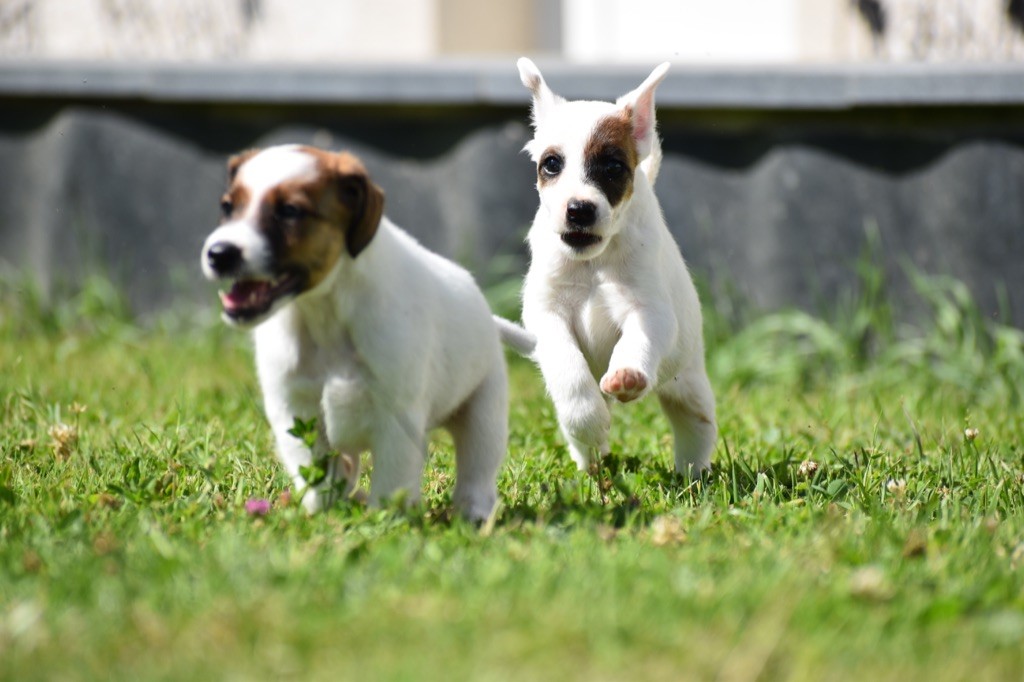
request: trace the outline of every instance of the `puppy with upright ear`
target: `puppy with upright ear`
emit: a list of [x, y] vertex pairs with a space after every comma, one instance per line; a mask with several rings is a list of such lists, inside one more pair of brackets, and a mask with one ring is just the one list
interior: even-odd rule
[[652, 187], [662, 159], [655, 114], [655, 91], [669, 69], [668, 63], [660, 65], [635, 89], [612, 102], [567, 101], [552, 92], [534, 63], [524, 57], [517, 62], [522, 82], [531, 91], [534, 135], [525, 148], [536, 165], [540, 205], [528, 235], [532, 261], [522, 289], [524, 332], [504, 321], [501, 334], [512, 347], [525, 350], [539, 364], [574, 461], [583, 469], [607, 451], [611, 403], [634, 401], [652, 392], [656, 394], [675, 434], [675, 466], [682, 475], [695, 476], [708, 469], [716, 437], [714, 396], [705, 370], [700, 303], [683, 258], [669, 231]]
[[[228, 285], [221, 295], [224, 319], [231, 324], [253, 328], [257, 365], [267, 416], [276, 438], [278, 455], [311, 512], [327, 507], [338, 494], [355, 495], [361, 452], [370, 451], [374, 459], [369, 500], [374, 505], [402, 492], [407, 503], [419, 499], [429, 429], [447, 427], [455, 441], [457, 476], [452, 498], [459, 511], [472, 520], [487, 519], [497, 500], [496, 478], [507, 444], [507, 382], [501, 345], [485, 299], [468, 272], [424, 248], [384, 216], [384, 195], [355, 156], [300, 146], [285, 146], [233, 156], [228, 166], [229, 186], [221, 201], [222, 222], [203, 245], [202, 266], [208, 277]], [[312, 448], [293, 432], [297, 421], [316, 421], [317, 437]], [[306, 474], [319, 468], [326, 475], [307, 482]]]

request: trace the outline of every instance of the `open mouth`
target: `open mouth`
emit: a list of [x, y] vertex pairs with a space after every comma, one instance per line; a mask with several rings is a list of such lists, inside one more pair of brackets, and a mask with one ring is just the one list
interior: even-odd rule
[[601, 237], [589, 231], [577, 230], [570, 230], [561, 234], [561, 240], [567, 245], [574, 249], [583, 249], [596, 244], [601, 241]]
[[242, 322], [255, 319], [270, 311], [276, 301], [299, 293], [303, 283], [303, 275], [298, 271], [288, 271], [273, 279], [241, 279], [234, 281], [229, 290], [219, 292], [224, 312], [232, 320]]

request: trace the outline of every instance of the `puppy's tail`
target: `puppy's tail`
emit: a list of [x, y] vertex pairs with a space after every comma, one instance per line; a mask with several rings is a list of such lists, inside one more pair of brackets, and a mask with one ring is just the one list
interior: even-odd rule
[[520, 325], [496, 315], [492, 315], [497, 326], [502, 342], [524, 357], [531, 358], [535, 349], [537, 341], [535, 335]]
[[654, 185], [659, 171], [662, 159], [662, 152], [660, 139], [656, 133], [655, 133], [651, 151], [647, 157], [639, 164], [640, 168], [646, 175], [651, 186]]

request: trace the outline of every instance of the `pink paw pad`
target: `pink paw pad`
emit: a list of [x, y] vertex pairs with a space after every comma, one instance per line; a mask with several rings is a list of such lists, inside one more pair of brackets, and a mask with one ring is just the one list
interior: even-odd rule
[[628, 402], [637, 398], [646, 390], [648, 384], [647, 379], [643, 372], [629, 368], [624, 368], [607, 373], [600, 382], [600, 387], [603, 392], [612, 396], [622, 402]]

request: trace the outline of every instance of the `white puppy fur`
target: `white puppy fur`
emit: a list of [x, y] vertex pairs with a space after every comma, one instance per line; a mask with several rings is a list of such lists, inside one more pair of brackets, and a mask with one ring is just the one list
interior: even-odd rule
[[[267, 416], [275, 436], [279, 458], [303, 495], [303, 504], [311, 513], [330, 504], [343, 478], [345, 495], [352, 494], [357, 481], [360, 453], [369, 449], [374, 457], [369, 499], [373, 505], [404, 491], [406, 502], [418, 501], [427, 453], [427, 430], [440, 425], [452, 432], [456, 451], [457, 478], [453, 493], [454, 505], [474, 521], [487, 518], [497, 501], [496, 477], [507, 448], [507, 377], [499, 336], [482, 293], [467, 270], [427, 250], [383, 216], [383, 196], [354, 156], [289, 145], [235, 158], [230, 169], [232, 181], [224, 200], [225, 221], [209, 237], [203, 249], [203, 269], [209, 278], [228, 281], [232, 290], [222, 294], [227, 322], [254, 327], [256, 360]], [[313, 450], [290, 432], [296, 419], [317, 419], [318, 437]], [[309, 487], [301, 472], [316, 461], [325, 462], [327, 478]]]
[[551, 92], [537, 67], [525, 57], [518, 62], [521, 79], [532, 94], [534, 137], [525, 147], [538, 167], [539, 208], [528, 236], [532, 259], [523, 287], [523, 320], [535, 343], [503, 325], [504, 340], [539, 363], [573, 459], [582, 470], [607, 451], [611, 401], [629, 402], [654, 391], [675, 434], [675, 470], [690, 477], [707, 470], [716, 439], [715, 400], [705, 369], [701, 310], [698, 296], [680, 252], [667, 227], [652, 186], [662, 157], [655, 127], [654, 90], [669, 68], [661, 64], [642, 85], [613, 103], [565, 100]]

